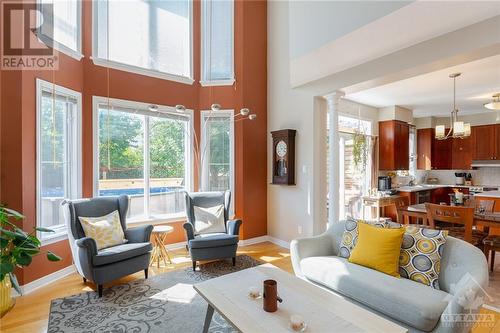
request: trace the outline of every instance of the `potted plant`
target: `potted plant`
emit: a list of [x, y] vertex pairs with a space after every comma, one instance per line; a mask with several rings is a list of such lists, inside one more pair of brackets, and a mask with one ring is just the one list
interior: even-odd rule
[[[25, 232], [14, 223], [14, 220], [19, 220], [25, 217], [18, 212], [0, 205], [0, 279], [0, 316], [2, 316], [12, 308], [13, 304], [11, 293], [11, 289], [13, 286], [20, 295], [22, 293], [14, 273], [15, 267], [25, 267], [30, 265], [33, 257], [41, 253], [41, 242], [36, 236], [36, 231], [45, 232], [53, 232], [53, 230], [41, 227], [37, 227], [30, 233]], [[46, 254], [48, 261], [58, 261], [62, 258], [47, 250]]]

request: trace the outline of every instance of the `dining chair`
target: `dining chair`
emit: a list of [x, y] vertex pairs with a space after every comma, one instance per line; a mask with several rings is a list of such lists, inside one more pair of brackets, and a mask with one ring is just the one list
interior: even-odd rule
[[401, 224], [408, 224], [409, 222], [409, 217], [403, 215], [403, 210], [409, 206], [409, 198], [404, 196], [395, 199], [394, 203], [396, 207], [397, 217], [397, 222]]
[[[464, 240], [480, 248], [483, 248], [483, 239], [488, 235], [480, 230], [473, 230], [474, 216], [474, 207], [450, 206], [427, 203], [425, 203], [428, 221], [432, 229], [441, 229], [448, 230], [450, 236]], [[440, 222], [444, 222], [446, 225], [440, 225]]]
[[490, 261], [490, 269], [493, 273], [494, 269], [495, 261], [495, 257], [496, 251], [500, 251], [500, 236], [496, 235], [489, 235], [483, 240], [484, 248], [485, 249], [483, 249], [487, 259], [488, 260]]
[[480, 214], [489, 213], [493, 212], [495, 210], [493, 210], [495, 202], [494, 200], [488, 200], [474, 199], [470, 199], [466, 201], [465, 206], [470, 207], [474, 207], [474, 210], [476, 214]]

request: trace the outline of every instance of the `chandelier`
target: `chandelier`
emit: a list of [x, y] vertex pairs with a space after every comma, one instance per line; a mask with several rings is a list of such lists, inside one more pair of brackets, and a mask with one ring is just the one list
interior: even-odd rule
[[446, 125], [437, 125], [435, 129], [435, 138], [439, 140], [444, 140], [450, 138], [463, 138], [471, 136], [471, 127], [470, 123], [464, 123], [463, 121], [459, 121], [458, 116], [458, 109], [456, 106], [456, 78], [462, 74], [460, 73], [453, 73], [448, 76], [453, 79], [453, 109], [451, 112], [450, 122], [450, 126], [448, 132], [446, 132]]
[[484, 107], [491, 110], [500, 110], [500, 93], [499, 93], [492, 95], [493, 99], [491, 102], [487, 103], [484, 104]]

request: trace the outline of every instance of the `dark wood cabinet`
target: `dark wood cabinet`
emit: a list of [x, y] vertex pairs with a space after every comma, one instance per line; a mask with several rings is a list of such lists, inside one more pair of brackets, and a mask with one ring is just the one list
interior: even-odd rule
[[[440, 140], [434, 139], [432, 149], [432, 156], [431, 161], [432, 165], [432, 169], [441, 170], [447, 170], [452, 168], [452, 147], [453, 141], [452, 139]], [[448, 131], [448, 129], [445, 130]]]
[[391, 120], [389, 121], [385, 121], [379, 122], [379, 170], [409, 170], [409, 125], [404, 122], [396, 120]]
[[450, 204], [450, 200], [449, 193], [451, 193], [451, 189], [446, 187], [441, 187], [443, 188], [437, 188], [431, 191], [431, 202], [437, 204], [443, 203]]
[[430, 128], [424, 129], [417, 129], [417, 169], [422, 170], [431, 170], [432, 166], [431, 159], [432, 161], [432, 150], [434, 138], [434, 129]]
[[500, 125], [490, 125], [476, 126], [472, 127], [472, 159], [477, 160], [500, 160]]
[[468, 137], [462, 139], [458, 138], [452, 139], [452, 169], [456, 169], [467, 170], [471, 169], [472, 157], [472, 138]]
[[437, 140], [434, 136], [434, 129], [430, 128], [417, 130], [417, 169], [422, 170], [438, 170], [461, 169], [467, 170], [471, 169], [472, 155], [472, 138], [456, 139], [451, 138], [444, 140]]

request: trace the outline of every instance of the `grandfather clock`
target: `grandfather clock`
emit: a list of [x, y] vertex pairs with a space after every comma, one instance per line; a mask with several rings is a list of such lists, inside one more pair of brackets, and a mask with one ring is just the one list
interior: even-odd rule
[[280, 130], [271, 132], [273, 141], [273, 157], [272, 168], [273, 166], [272, 184], [295, 185], [295, 140], [296, 130], [289, 129]]

